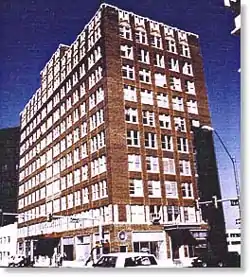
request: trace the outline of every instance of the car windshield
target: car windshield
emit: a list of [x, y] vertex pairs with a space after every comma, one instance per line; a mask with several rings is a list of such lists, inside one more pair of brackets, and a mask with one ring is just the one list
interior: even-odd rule
[[124, 265], [125, 267], [129, 267], [144, 266], [157, 265], [156, 259], [152, 256], [135, 256], [133, 257], [129, 257], [125, 259], [125, 263]]
[[100, 258], [94, 266], [97, 267], [107, 267], [105, 268], [115, 267], [117, 259], [117, 257], [115, 256], [104, 256]]

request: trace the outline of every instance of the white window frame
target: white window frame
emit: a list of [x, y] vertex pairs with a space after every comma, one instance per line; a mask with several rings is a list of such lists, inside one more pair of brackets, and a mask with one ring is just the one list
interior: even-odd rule
[[184, 160], [179, 160], [179, 164], [180, 174], [182, 176], [191, 176], [191, 168], [190, 161]]
[[136, 147], [140, 147], [140, 140], [139, 131], [135, 130], [127, 130], [127, 145], [130, 146]]
[[160, 198], [162, 197], [161, 190], [161, 185], [160, 181], [149, 180], [148, 183], [148, 194], [149, 198]]
[[149, 132], [145, 132], [144, 134], [145, 142], [145, 148], [157, 149], [158, 148], [157, 145], [157, 135], [154, 133]]
[[139, 179], [129, 179], [129, 187], [130, 197], [142, 197], [144, 196], [143, 181]]
[[175, 181], [166, 181], [164, 182], [165, 188], [165, 194], [166, 198], [178, 198], [178, 191], [177, 182]]

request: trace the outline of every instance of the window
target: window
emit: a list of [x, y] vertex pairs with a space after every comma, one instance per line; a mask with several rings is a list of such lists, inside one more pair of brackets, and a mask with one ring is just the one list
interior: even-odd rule
[[130, 179], [129, 182], [129, 188], [130, 196], [139, 197], [143, 197], [144, 193], [143, 192], [143, 184], [142, 180], [134, 179]]
[[148, 111], [142, 111], [143, 123], [144, 125], [151, 126], [155, 126], [155, 121], [154, 112]]
[[167, 50], [169, 52], [177, 54], [177, 50], [176, 43], [174, 39], [169, 37], [170, 38], [166, 38]]
[[82, 167], [82, 181], [86, 181], [88, 178], [88, 167], [89, 166], [85, 165], [83, 166]]
[[159, 54], [154, 54], [154, 65], [162, 68], [165, 68], [164, 56]]
[[123, 38], [132, 40], [130, 39], [132, 39], [132, 35], [130, 26], [125, 26], [123, 25], [119, 27], [120, 32], [120, 36]]
[[104, 156], [102, 156], [96, 159], [91, 162], [91, 176], [95, 176], [102, 173], [106, 171], [106, 157]]
[[173, 181], [165, 181], [165, 187], [166, 197], [169, 198], [178, 198], [178, 195], [177, 182]]
[[75, 192], [74, 193], [74, 203], [75, 205], [73, 206], [80, 206], [81, 204], [81, 191], [80, 190]]
[[180, 207], [178, 206], [167, 206], [167, 221], [170, 222], [180, 222]]
[[151, 83], [151, 74], [150, 70], [144, 69], [140, 69], [139, 72], [139, 78], [141, 82], [150, 83]]
[[173, 97], [172, 99], [173, 109], [176, 110], [180, 111], [184, 111], [184, 109], [183, 98], [181, 97]]
[[178, 131], [182, 132], [186, 132], [186, 125], [185, 118], [179, 117], [174, 117], [175, 130]]
[[170, 115], [163, 114], [159, 114], [159, 119], [160, 127], [163, 128], [167, 129], [171, 129], [171, 120]]
[[98, 111], [90, 117], [90, 131], [91, 131], [99, 126], [103, 123], [104, 123], [104, 113], [103, 109], [101, 109]]
[[141, 89], [141, 100], [142, 104], [146, 104], [153, 105], [153, 91], [145, 90], [146, 89]]
[[121, 56], [128, 59], [133, 59], [133, 47], [128, 45], [122, 45], [120, 46]]
[[144, 223], [145, 221], [145, 214], [144, 207], [142, 204], [141, 206], [137, 205], [131, 205], [129, 208], [129, 210], [127, 215], [128, 221], [131, 221], [138, 224], [139, 223]]
[[193, 72], [192, 65], [190, 62], [185, 62], [182, 69], [183, 74], [190, 75], [188, 76], [193, 76]]
[[159, 107], [165, 108], [169, 108], [169, 102], [168, 95], [164, 93], [158, 93], [157, 96], [157, 103]]
[[160, 181], [148, 181], [148, 189], [149, 197], [155, 197], [160, 198], [161, 196], [161, 188]]
[[146, 165], [147, 171], [152, 172], [159, 172], [159, 162], [158, 157], [147, 156], [146, 159]]
[[73, 112], [73, 123], [77, 122], [79, 119], [79, 110], [77, 107]]
[[99, 199], [99, 188], [98, 184], [95, 184], [91, 186], [92, 194], [92, 201], [94, 201], [98, 199]]
[[128, 155], [128, 170], [131, 171], [141, 171], [141, 156], [139, 155]]
[[191, 174], [190, 162], [186, 160], [180, 160], [179, 163], [180, 175], [190, 176]]
[[108, 196], [107, 185], [106, 180], [102, 180], [104, 181], [99, 182], [99, 186], [100, 198], [104, 198]]
[[189, 113], [198, 114], [198, 112], [197, 101], [193, 100], [188, 100], [187, 103], [187, 108]]
[[67, 200], [68, 208], [67, 206], [68, 209], [73, 208], [74, 204], [73, 200], [74, 202], [73, 193], [72, 193], [68, 195], [67, 196]]
[[122, 68], [122, 73], [123, 77], [127, 79], [131, 79], [133, 80], [135, 79], [134, 68], [133, 66], [127, 65], [123, 65]]
[[139, 137], [139, 132], [134, 130], [128, 130], [127, 133], [127, 145], [132, 146], [140, 146]]
[[174, 159], [167, 158], [163, 158], [163, 170], [165, 174], [175, 174], [175, 163]]
[[188, 140], [185, 138], [183, 138], [177, 137], [177, 147], [179, 152], [189, 153], [188, 152]]
[[80, 98], [82, 98], [86, 93], [85, 83], [82, 83], [80, 86]]
[[195, 94], [195, 87], [194, 82], [187, 80], [185, 80], [184, 85], [185, 85], [185, 89], [186, 93], [191, 94]]
[[138, 114], [137, 109], [133, 108], [125, 108], [125, 118], [126, 122], [133, 123], [138, 123]]
[[139, 43], [143, 44], [147, 44], [147, 36], [146, 31], [142, 30], [136, 30], [135, 33], [136, 42]]
[[169, 58], [168, 62], [169, 70], [177, 72], [179, 72], [179, 63], [177, 59], [173, 58]]
[[70, 133], [66, 136], [67, 144], [67, 148], [68, 148], [72, 145], [73, 141], [72, 138], [72, 134]]
[[155, 85], [161, 87], [166, 87], [167, 85], [166, 78], [165, 74], [159, 73], [155, 73]]
[[66, 210], [66, 204], [67, 206], [66, 200], [66, 196], [65, 196], [61, 198], [61, 211]]
[[157, 148], [156, 134], [152, 133], [145, 132], [144, 137], [145, 135], [145, 147], [148, 148]]
[[173, 141], [171, 136], [167, 135], [161, 135], [161, 137], [162, 149], [165, 150], [173, 151]]
[[80, 183], [81, 175], [80, 169], [79, 168], [75, 170], [74, 171], [74, 184], [76, 184]]
[[182, 197], [185, 198], [193, 198], [193, 188], [191, 183], [182, 183], [181, 185]]
[[157, 35], [151, 35], [150, 37], [151, 45], [154, 47], [158, 48], [162, 48], [162, 41], [161, 36]]
[[84, 101], [80, 106], [80, 117], [83, 117], [86, 113], [86, 104]]
[[84, 188], [83, 190], [82, 188], [82, 203], [84, 204], [89, 202], [88, 193], [88, 188]]
[[186, 43], [180, 43], [181, 49], [181, 55], [189, 58], [191, 57], [190, 54], [190, 49], [188, 44]]
[[137, 53], [138, 61], [144, 63], [149, 64], [150, 60], [149, 55], [149, 51], [148, 51], [144, 49], [139, 49]]
[[171, 76], [170, 78], [170, 82], [169, 84], [171, 89], [174, 90], [181, 92], [182, 90], [181, 86], [181, 82], [180, 78], [178, 78]]
[[136, 91], [135, 87], [127, 85], [124, 85], [124, 90], [123, 88], [124, 94], [124, 99], [128, 101], [132, 101], [136, 102], [137, 100]]
[[67, 188], [72, 187], [73, 183], [73, 176], [72, 172], [71, 172], [67, 174]]

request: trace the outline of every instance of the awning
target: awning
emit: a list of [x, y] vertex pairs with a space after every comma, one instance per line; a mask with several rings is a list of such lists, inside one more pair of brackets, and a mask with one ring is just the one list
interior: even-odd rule
[[34, 251], [34, 255], [36, 256], [39, 255], [43, 256], [47, 256], [51, 257], [52, 256], [54, 252], [54, 248], [58, 246], [59, 242], [59, 238], [42, 238], [37, 241], [36, 246]]
[[199, 243], [192, 235], [189, 230], [185, 229], [176, 229], [174, 230], [168, 231], [169, 234], [172, 240], [172, 243], [173, 247], [178, 247], [182, 245], [198, 245]]

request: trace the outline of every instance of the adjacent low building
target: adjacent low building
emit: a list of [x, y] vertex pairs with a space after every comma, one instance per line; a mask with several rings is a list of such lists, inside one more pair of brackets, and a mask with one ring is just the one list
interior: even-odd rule
[[8, 258], [17, 254], [17, 223], [12, 223], [14, 224], [7, 225], [3, 227], [0, 227], [0, 266], [6, 266], [8, 263]]
[[241, 254], [241, 229], [227, 229], [226, 232], [227, 241], [228, 249], [229, 252], [239, 252], [237, 253]]

